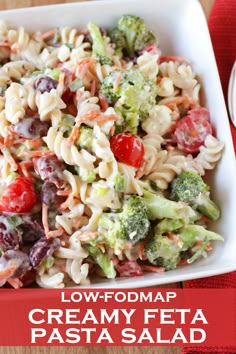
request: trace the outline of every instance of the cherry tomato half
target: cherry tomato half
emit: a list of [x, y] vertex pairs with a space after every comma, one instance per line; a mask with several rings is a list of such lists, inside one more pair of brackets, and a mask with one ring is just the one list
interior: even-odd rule
[[12, 212], [19, 213], [24, 213], [30, 211], [35, 204], [37, 198], [36, 193], [34, 187], [31, 182], [29, 182], [26, 178], [19, 176], [14, 179], [12, 183], [7, 186], [0, 199], [0, 211]]
[[206, 109], [202, 108], [198, 108], [189, 112], [185, 117], [181, 119], [177, 122], [175, 131], [174, 132], [174, 136], [178, 144], [183, 148], [184, 152], [191, 153], [195, 153], [199, 152], [200, 147], [204, 144], [207, 135], [212, 134], [212, 129], [211, 125], [209, 121], [209, 114]]
[[138, 168], [140, 167], [143, 161], [144, 153], [144, 147], [141, 141], [137, 136], [130, 133], [121, 133], [111, 138], [110, 142], [110, 146], [113, 153], [117, 160], [131, 166]]

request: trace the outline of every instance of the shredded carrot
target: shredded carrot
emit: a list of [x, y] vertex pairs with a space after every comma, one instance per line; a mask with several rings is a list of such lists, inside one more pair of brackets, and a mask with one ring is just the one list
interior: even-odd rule
[[0, 149], [4, 156], [4, 157], [6, 160], [10, 165], [13, 171], [16, 171], [18, 167], [17, 163], [15, 161], [10, 152], [4, 145], [0, 144]]
[[163, 267], [154, 266], [146, 265], [142, 265], [141, 267], [143, 271], [151, 272], [155, 272], [158, 273], [165, 272], [165, 268]]
[[109, 106], [107, 101], [105, 97], [100, 93], [98, 94], [101, 107], [102, 112], [105, 112], [108, 108]]
[[106, 251], [104, 245], [100, 243], [98, 243], [97, 246], [101, 251], [102, 253], [106, 253], [104, 252]]
[[47, 235], [48, 234], [50, 230], [49, 231], [48, 216], [48, 206], [44, 203], [42, 203], [42, 221], [46, 237]]
[[188, 263], [187, 259], [183, 259], [179, 261], [177, 265], [180, 266], [184, 265], [188, 265]]
[[53, 29], [42, 33], [40, 36], [41, 39], [44, 40], [54, 36], [57, 32], [57, 29]]
[[32, 149], [40, 147], [44, 145], [45, 144], [43, 140], [44, 139], [38, 138], [40, 139], [28, 139], [24, 141], [25, 145], [30, 149]]
[[83, 92], [79, 90], [77, 90], [76, 95], [76, 100], [78, 105], [81, 101], [82, 95], [83, 97]]
[[156, 82], [158, 85], [161, 81], [163, 77], [159, 75], [158, 77], [157, 75]]
[[7, 280], [8, 282], [13, 288], [18, 289], [22, 287], [23, 285], [23, 283], [19, 280], [21, 279], [15, 278], [11, 278]]
[[13, 138], [9, 133], [4, 139], [4, 144], [7, 148], [8, 147], [12, 145]]
[[211, 219], [206, 216], [207, 215], [202, 215], [201, 217], [201, 221], [208, 223], [211, 222]]
[[11, 264], [9, 267], [4, 269], [0, 270], [0, 280], [2, 280], [6, 279], [6, 280], [13, 275], [16, 270], [18, 267], [18, 265], [16, 264]]
[[69, 196], [72, 192], [72, 190], [58, 190], [56, 194], [59, 196]]
[[211, 244], [210, 243], [206, 245], [205, 250], [207, 251], [211, 251], [213, 248]]
[[77, 236], [79, 240], [83, 241], [87, 241], [97, 237], [98, 235], [98, 233], [97, 232], [93, 232], [85, 231], [83, 232], [82, 232]]
[[60, 204], [59, 209], [62, 211], [66, 210], [70, 205], [72, 200], [73, 200], [73, 196], [71, 193], [66, 200], [62, 203]]
[[161, 56], [159, 60], [160, 63], [167, 61], [175, 61], [180, 62], [189, 63], [189, 60], [187, 58], [179, 56]]
[[139, 259], [144, 260], [146, 260], [147, 259], [144, 253], [145, 243], [143, 242], [140, 243], [139, 252]]
[[49, 238], [55, 238], [60, 236], [64, 233], [64, 229], [60, 226], [57, 230], [53, 230], [48, 232], [47, 234], [46, 232], [46, 236], [49, 240]]
[[110, 136], [113, 136], [115, 133], [116, 127], [113, 125], [110, 130], [109, 133]]
[[176, 235], [170, 232], [167, 232], [166, 234], [168, 238], [178, 245], [180, 248], [183, 246], [183, 241]]
[[80, 117], [77, 117], [76, 119], [76, 123], [79, 124], [80, 124], [87, 121], [95, 121], [100, 122], [107, 121], [111, 121], [111, 120], [115, 121], [119, 119], [119, 117], [115, 115], [109, 115], [101, 114], [100, 112], [92, 111], [90, 112], [85, 114]]
[[97, 84], [95, 80], [93, 80], [91, 85], [90, 92], [90, 93], [92, 97], [94, 96], [96, 92]]
[[33, 166], [33, 162], [31, 161], [23, 161], [18, 164], [18, 165], [20, 173], [26, 177], [26, 178], [32, 182], [36, 181], [35, 180], [31, 173], [28, 169]]
[[171, 107], [183, 104], [187, 104], [194, 107], [198, 106], [198, 102], [194, 100], [188, 96], [179, 96], [175, 98], [170, 100], [168, 99], [164, 99], [159, 102], [159, 104], [163, 104], [171, 108]]
[[96, 63], [96, 59], [94, 58], [85, 58], [77, 63], [76, 76], [81, 76], [79, 77], [84, 78], [85, 76], [89, 71], [92, 65]]
[[21, 157], [38, 157], [54, 155], [56, 154], [52, 151], [46, 150], [44, 151], [25, 151], [19, 154], [18, 156]]
[[77, 126], [73, 126], [72, 131], [69, 137], [68, 136], [67, 144], [71, 146], [71, 145], [75, 144], [75, 143], [79, 136], [80, 132], [79, 127]]

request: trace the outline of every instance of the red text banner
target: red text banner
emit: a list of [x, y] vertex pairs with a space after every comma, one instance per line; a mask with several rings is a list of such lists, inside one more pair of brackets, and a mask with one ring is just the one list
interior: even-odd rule
[[0, 293], [0, 324], [1, 328], [0, 341], [0, 346], [60, 346], [144, 346], [148, 345], [153, 346], [213, 346], [236, 345], [236, 291], [232, 289], [136, 289], [88, 289], [64, 289], [60, 290], [32, 289], [26, 289], [14, 290], [2, 289]]

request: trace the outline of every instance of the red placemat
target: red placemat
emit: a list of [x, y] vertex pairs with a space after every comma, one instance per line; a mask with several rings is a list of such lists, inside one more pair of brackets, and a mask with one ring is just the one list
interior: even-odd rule
[[[209, 29], [215, 54], [223, 90], [226, 102], [227, 102], [227, 96], [228, 84], [231, 70], [236, 59], [236, 0], [215, 0], [215, 2], [208, 20]], [[186, 288], [236, 288], [236, 272], [233, 272], [217, 276], [193, 280], [187, 281], [186, 284]], [[211, 354], [222, 353], [226, 354], [231, 353], [236, 354], [236, 347], [226, 347], [222, 348], [216, 347], [207, 347], [197, 348], [191, 347], [193, 348], [184, 348], [182, 352], [188, 354], [213, 353]], [[231, 129], [235, 150], [236, 152], [236, 129], [231, 125]]]

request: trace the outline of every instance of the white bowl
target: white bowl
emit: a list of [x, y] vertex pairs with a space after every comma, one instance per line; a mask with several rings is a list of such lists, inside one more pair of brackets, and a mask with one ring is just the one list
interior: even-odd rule
[[56, 26], [66, 25], [80, 27], [86, 26], [89, 21], [93, 19], [99, 26], [108, 27], [114, 25], [123, 14], [133, 14], [141, 16], [159, 38], [161, 48], [164, 55], [179, 55], [190, 59], [202, 85], [202, 102], [210, 111], [212, 124], [216, 129], [218, 138], [225, 143], [225, 149], [223, 157], [210, 179], [211, 189], [214, 200], [221, 206], [222, 214], [220, 220], [212, 225], [212, 229], [223, 235], [225, 243], [215, 242], [213, 250], [206, 259], [202, 259], [191, 265], [181, 267], [175, 270], [159, 274], [151, 273], [142, 277], [138, 277], [108, 281], [99, 280], [94, 286], [101, 287], [143, 287], [163, 284], [216, 275], [236, 270], [236, 230], [235, 226], [236, 216], [236, 167], [233, 147], [226, 109], [206, 21], [201, 6], [197, 0], [113, 0], [107, 1], [96, 1], [20, 9], [0, 12], [0, 18], [7, 21], [10, 26], [23, 26], [28, 30], [32, 31], [49, 29]]

